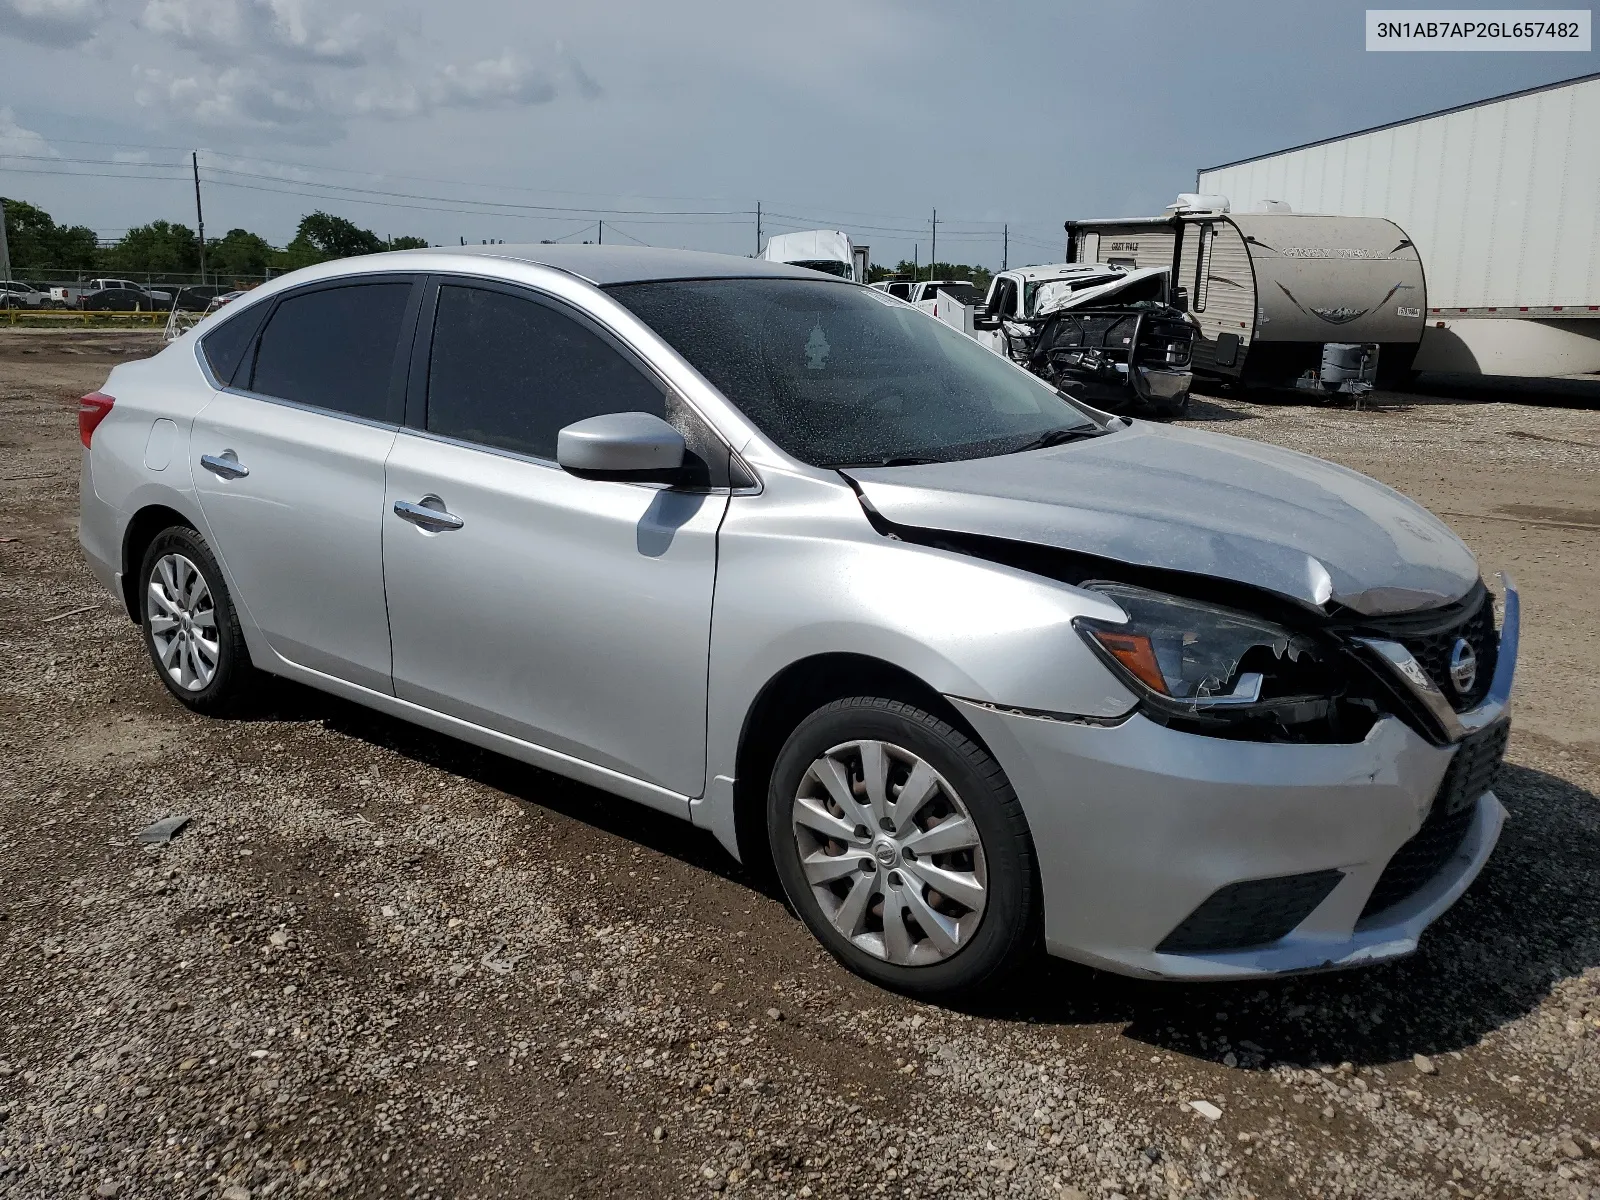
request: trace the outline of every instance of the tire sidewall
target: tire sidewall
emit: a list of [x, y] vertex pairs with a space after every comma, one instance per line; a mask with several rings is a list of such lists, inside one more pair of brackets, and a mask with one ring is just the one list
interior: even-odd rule
[[[203, 536], [191, 528], [172, 527], [162, 532], [150, 543], [141, 562], [139, 576], [139, 616], [147, 652], [160, 680], [177, 699], [195, 710], [209, 713], [221, 711], [232, 702], [236, 681], [248, 668], [241, 635], [231, 600], [219, 566]], [[206, 687], [198, 691], [187, 691], [173, 681], [162, 664], [151, 630], [150, 611], [150, 580], [156, 564], [161, 558], [172, 553], [181, 554], [192, 562], [203, 578], [212, 596], [217, 624], [219, 652], [217, 671]]]
[[[811, 714], [793, 731], [777, 758], [768, 786], [767, 820], [769, 843], [777, 873], [791, 905], [825, 948], [851, 970], [883, 986], [911, 994], [950, 996], [974, 991], [1015, 965], [1032, 936], [1037, 893], [1031, 840], [1014, 794], [999, 768], [986, 775], [970, 755], [992, 764], [987, 754], [952, 726], [913, 706], [875, 698], [858, 697], [835, 702]], [[811, 763], [833, 746], [861, 739], [879, 739], [919, 755], [938, 771], [960, 795], [980, 835], [985, 858], [988, 894], [983, 917], [972, 940], [946, 961], [917, 967], [897, 966], [866, 953], [837, 931], [822, 911], [803, 872], [792, 827], [792, 804], [802, 778]]]

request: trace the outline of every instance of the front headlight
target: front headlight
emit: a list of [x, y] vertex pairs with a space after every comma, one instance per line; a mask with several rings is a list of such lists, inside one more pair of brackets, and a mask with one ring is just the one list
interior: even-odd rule
[[1309, 638], [1250, 614], [1114, 582], [1091, 582], [1084, 585], [1114, 601], [1129, 617], [1123, 624], [1082, 617], [1073, 623], [1092, 648], [1152, 706], [1170, 714], [1200, 718], [1231, 719], [1268, 714], [1293, 724], [1325, 715], [1338, 689], [1335, 676], [1318, 645]]

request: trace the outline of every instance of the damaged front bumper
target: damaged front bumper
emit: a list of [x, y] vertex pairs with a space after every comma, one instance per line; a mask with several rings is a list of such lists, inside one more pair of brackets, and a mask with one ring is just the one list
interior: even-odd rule
[[1053, 954], [1120, 973], [1162, 979], [1215, 980], [1340, 969], [1415, 952], [1422, 932], [1461, 896], [1491, 856], [1507, 814], [1490, 786], [1508, 737], [1520, 623], [1516, 585], [1504, 578], [1504, 607], [1495, 669], [1489, 692], [1474, 709], [1458, 714], [1405, 647], [1396, 642], [1364, 641], [1431, 714], [1431, 735], [1395, 716], [1380, 717], [1359, 744], [1301, 744], [1228, 740], [1178, 730], [1136, 713], [1115, 724], [1043, 717], [951, 697], [1004, 768], [1021, 801], [1034, 838], [1043, 892], [1046, 947]]

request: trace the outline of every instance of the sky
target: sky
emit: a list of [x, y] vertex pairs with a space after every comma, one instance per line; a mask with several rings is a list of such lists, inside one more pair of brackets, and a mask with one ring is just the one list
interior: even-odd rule
[[928, 257], [936, 208], [939, 260], [999, 265], [1060, 260], [1064, 220], [1153, 214], [1194, 185], [1196, 169], [1600, 69], [1592, 53], [1367, 53], [1362, 6], [1337, 0], [1105, 0], [1002, 0], [988, 5], [927, 0], [811, 0], [805, 5], [709, 0], [612, 0], [582, 4], [521, 0], [0, 0], [0, 194], [42, 205], [61, 223], [90, 225], [107, 238], [157, 218], [195, 224], [190, 152], [198, 150], [207, 236], [243, 226], [283, 245], [303, 215], [320, 207], [386, 235], [412, 234], [436, 242], [575, 240], [635, 241], [752, 254], [759, 202], [764, 233], [841, 227], [881, 262]]

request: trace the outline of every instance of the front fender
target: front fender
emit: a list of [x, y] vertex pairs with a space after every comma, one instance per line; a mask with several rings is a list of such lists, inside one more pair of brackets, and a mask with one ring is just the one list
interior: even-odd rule
[[915, 676], [940, 694], [1009, 707], [1102, 718], [1120, 717], [1136, 707], [1136, 697], [1109, 672], [1070, 626], [1077, 615], [1122, 621], [1121, 610], [1092, 592], [977, 558], [883, 536], [872, 528], [854, 492], [843, 483], [796, 475], [769, 476], [760, 495], [734, 496], [719, 536], [718, 573], [713, 610], [708, 703], [707, 779], [713, 781], [697, 820], [719, 831], [731, 827], [732, 789], [740, 735], [747, 715], [769, 682], [794, 663], [817, 655], [851, 653], [884, 661]]

